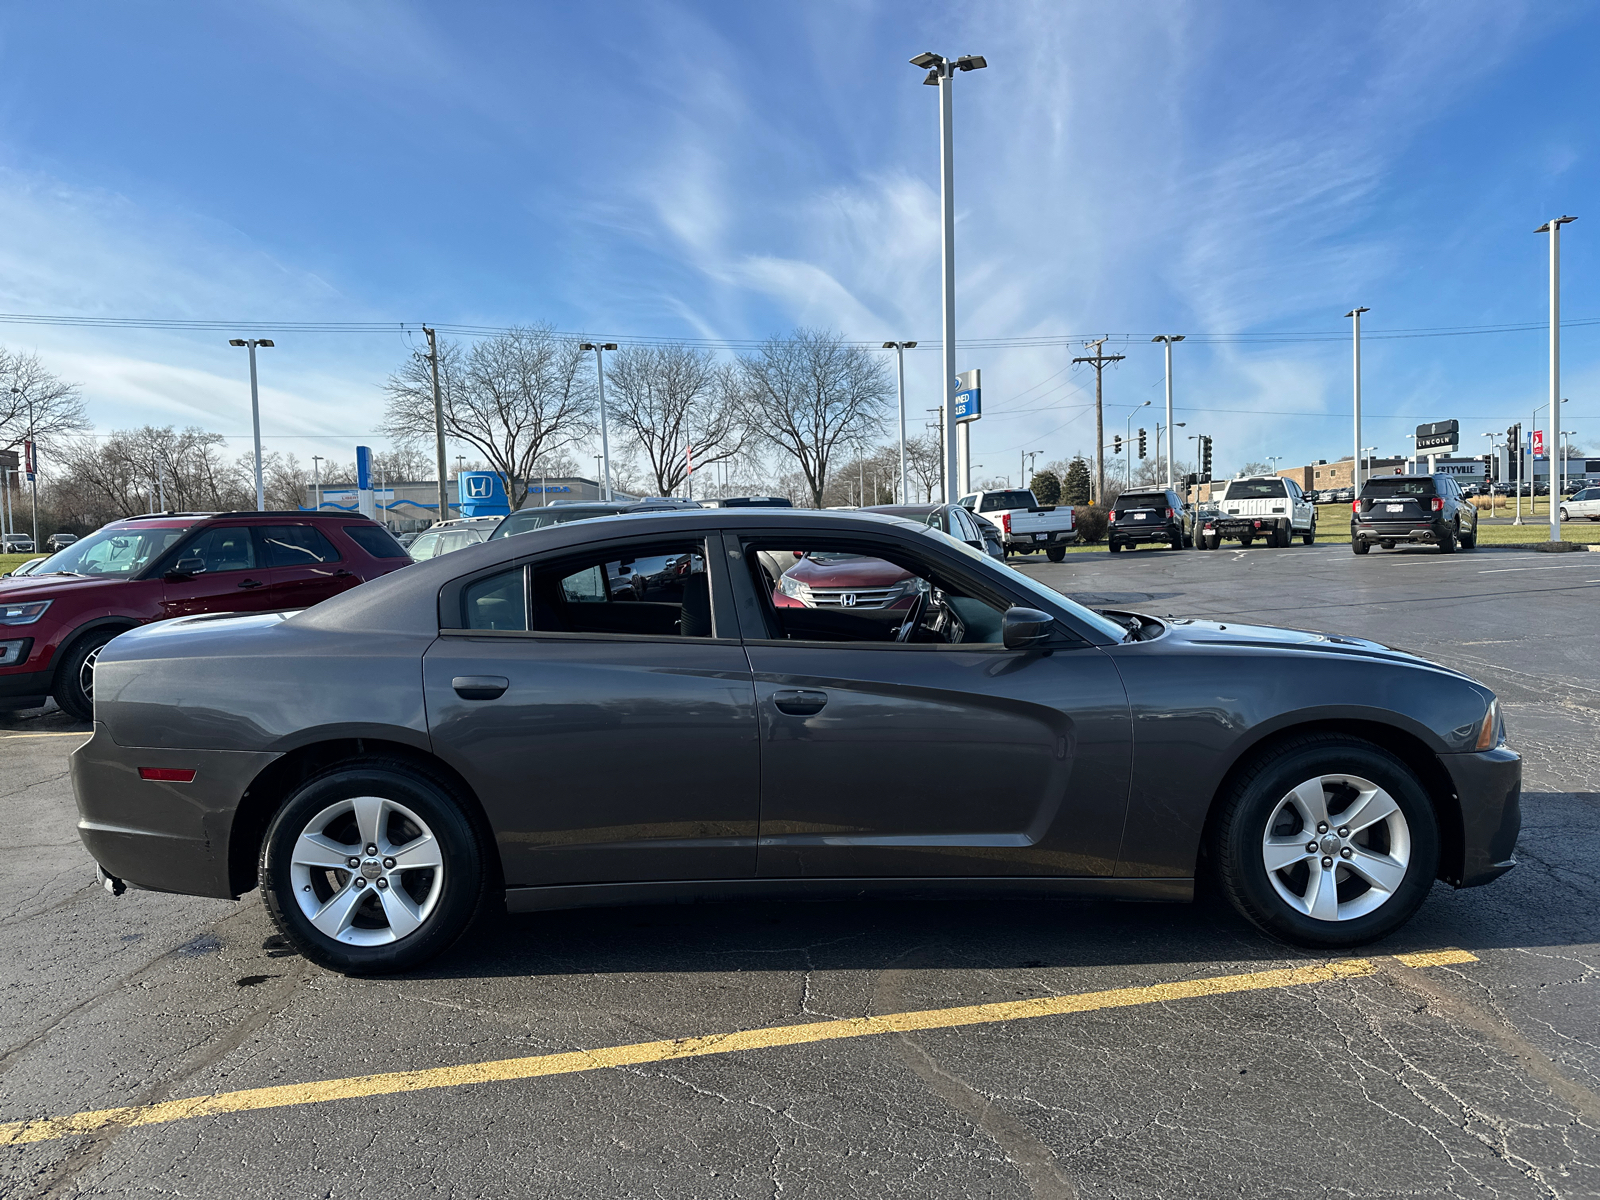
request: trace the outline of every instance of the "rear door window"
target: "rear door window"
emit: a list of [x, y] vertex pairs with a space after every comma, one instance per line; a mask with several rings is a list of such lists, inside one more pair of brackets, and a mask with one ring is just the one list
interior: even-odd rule
[[473, 582], [462, 591], [465, 628], [502, 631], [521, 631], [527, 629], [526, 586], [526, 568], [520, 567]]
[[679, 540], [639, 545], [619, 554], [615, 549], [549, 563], [538, 563], [532, 568], [530, 629], [542, 632], [633, 635], [648, 637], [713, 637], [710, 585], [703, 540]]
[[267, 567], [303, 567], [336, 561], [341, 557], [336, 548], [320, 531], [308, 525], [276, 525], [260, 527], [258, 531], [266, 552]]
[[378, 526], [366, 525], [342, 526], [344, 533], [348, 536], [367, 554], [377, 559], [395, 559], [408, 557], [408, 552], [393, 536], [387, 529]]

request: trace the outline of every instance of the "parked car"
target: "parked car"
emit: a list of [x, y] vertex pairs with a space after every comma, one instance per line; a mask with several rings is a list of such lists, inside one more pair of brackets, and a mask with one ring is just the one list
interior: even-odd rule
[[[0, 581], [0, 708], [37, 707], [50, 695], [70, 715], [84, 721], [92, 716], [95, 664], [105, 645], [120, 634], [147, 622], [202, 613], [293, 610], [307, 607], [410, 563], [405, 553], [383, 527], [358, 515], [252, 512], [216, 514], [155, 514], [116, 521], [47, 558], [27, 577]], [[227, 684], [248, 691], [241, 677], [230, 677]]]
[[40, 564], [46, 561], [47, 556], [40, 556], [27, 560], [11, 571], [4, 574], [0, 578], [12, 578], [32, 574]]
[[960, 505], [926, 504], [873, 506], [859, 511], [882, 513], [918, 521], [986, 553], [1002, 562], [1006, 559], [1003, 535], [998, 527], [988, 520], [968, 511]]
[[1168, 489], [1134, 489], [1119, 496], [1111, 512], [1107, 534], [1108, 550], [1113, 553], [1145, 543], [1160, 543], [1178, 551], [1193, 543], [1193, 515], [1178, 493]]
[[495, 526], [489, 536], [494, 539], [530, 532], [555, 525], [601, 517], [634, 513], [668, 511], [702, 507], [696, 502], [677, 500], [653, 499], [644, 501], [584, 502], [524, 507], [504, 518]]
[[703, 502], [703, 507], [740, 508], [792, 508], [794, 503], [785, 497], [767, 496], [750, 496], [708, 500]]
[[486, 540], [502, 519], [498, 517], [457, 518], [436, 523], [418, 535], [406, 549], [413, 561], [421, 561], [458, 550]]
[[0, 536], [0, 552], [9, 553], [31, 553], [35, 551], [35, 543], [30, 535], [23, 533], [7, 533]]
[[1376, 476], [1363, 484], [1361, 498], [1352, 504], [1351, 543], [1354, 554], [1367, 554], [1374, 543], [1393, 550], [1400, 542], [1434, 544], [1444, 553], [1451, 553], [1458, 547], [1473, 549], [1477, 541], [1479, 510], [1462, 493], [1451, 475]]
[[422, 531], [406, 531], [395, 535], [397, 541], [402, 547], [407, 548], [419, 537]]
[[1195, 545], [1197, 549], [1217, 549], [1223, 540], [1236, 540], [1246, 548], [1258, 537], [1268, 546], [1287, 547], [1297, 535], [1305, 545], [1313, 544], [1316, 536], [1317, 510], [1306, 498], [1294, 480], [1276, 476], [1257, 476], [1230, 480], [1214, 512], [1206, 515], [1199, 523]]
[[[1304, 946], [1344, 949], [1393, 933], [1422, 905], [1436, 878], [1458, 887], [1488, 883], [1515, 865], [1521, 758], [1507, 746], [1495, 694], [1463, 674], [1364, 639], [1085, 607], [925, 525], [878, 514], [723, 509], [602, 518], [487, 542], [395, 573], [302, 613], [173, 620], [120, 636], [101, 653], [93, 735], [70, 759], [81, 836], [105, 884], [233, 899], [257, 886], [282, 935], [314, 963], [355, 974], [411, 969], [455, 943], [482, 905], [502, 902], [513, 912], [699, 896], [813, 896], [938, 885], [1138, 900], [1190, 900], [1202, 852], [1222, 894], [1261, 929]], [[896, 565], [910, 580], [905, 607], [864, 611], [773, 604], [763, 554], [813, 562], [850, 555]], [[614, 562], [673, 554], [699, 556], [678, 603], [642, 602], [576, 586]], [[594, 787], [597, 762], [610, 778], [648, 786]]]
[[1065, 545], [1077, 540], [1072, 506], [1048, 506], [1040, 504], [1030, 489], [1009, 489], [1000, 491], [979, 491], [961, 497], [957, 502], [964, 508], [984, 516], [1000, 528], [1008, 553], [1032, 553], [1043, 550], [1052, 562], [1061, 562], [1065, 556]]
[[64, 532], [57, 532], [46, 539], [46, 549], [53, 553], [79, 540], [78, 535]]
[[1355, 498], [1355, 491], [1353, 487], [1344, 487], [1336, 490], [1329, 494], [1330, 503], [1352, 503]]
[[1588, 486], [1577, 492], [1560, 505], [1560, 517], [1564, 520], [1573, 517], [1585, 517], [1591, 521], [1600, 521], [1600, 487]]

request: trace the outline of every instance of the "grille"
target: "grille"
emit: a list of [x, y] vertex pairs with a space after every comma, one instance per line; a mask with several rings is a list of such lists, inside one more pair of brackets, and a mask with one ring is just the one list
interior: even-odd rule
[[[817, 607], [850, 607], [862, 609], [876, 609], [885, 607], [901, 595], [901, 585], [897, 584], [889, 587], [871, 588], [812, 588], [810, 594], [811, 603]], [[853, 603], [846, 603], [846, 595], [855, 597]]]

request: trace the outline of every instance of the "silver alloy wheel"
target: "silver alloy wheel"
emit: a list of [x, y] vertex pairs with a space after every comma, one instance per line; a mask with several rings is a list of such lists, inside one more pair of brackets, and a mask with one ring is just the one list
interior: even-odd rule
[[94, 692], [94, 670], [95, 664], [104, 646], [100, 645], [90, 650], [79, 670], [79, 686], [86, 699], [92, 703]]
[[322, 934], [347, 945], [376, 946], [391, 944], [415, 932], [430, 918], [442, 892], [444, 869], [440, 844], [427, 824], [412, 809], [385, 797], [361, 796], [337, 802], [318, 813], [305, 825], [291, 852], [290, 877], [301, 912]]
[[1274, 889], [1294, 910], [1319, 921], [1348, 921], [1368, 914], [1385, 904], [1404, 881], [1412, 850], [1409, 825], [1394, 798], [1378, 785], [1355, 775], [1329, 774], [1304, 781], [1281, 799], [1267, 823], [1262, 842], [1263, 863]]

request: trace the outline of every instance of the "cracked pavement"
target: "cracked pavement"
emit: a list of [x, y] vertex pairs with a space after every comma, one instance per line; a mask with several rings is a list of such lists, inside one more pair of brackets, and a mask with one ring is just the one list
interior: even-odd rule
[[[1468, 671], [1498, 691], [1526, 770], [1520, 867], [1492, 886], [1455, 893], [1441, 884], [1402, 934], [1364, 951], [1380, 968], [1368, 977], [1030, 1020], [779, 1048], [555, 1077], [226, 1115], [0, 1149], [0, 1194], [7, 1197], [174, 1196], [1168, 1197], [1173, 1196], [1600, 1196], [1600, 906], [1595, 899], [1600, 780], [1600, 557], [1486, 549], [1445, 558], [1428, 549], [1354, 558], [1343, 545], [1288, 549], [1077, 556], [1024, 569], [1073, 596], [1155, 612], [1261, 621], [1375, 637]], [[1128, 987], [1322, 961], [1267, 940], [1215, 902], [1173, 906], [1009, 899], [677, 906], [554, 913], [491, 922], [426, 971], [399, 979], [345, 980], [267, 946], [274, 933], [257, 898], [226, 902], [134, 892], [114, 901], [97, 887], [77, 837], [65, 763], [75, 737], [6, 737], [75, 729], [54, 711], [0, 715], [0, 796], [6, 863], [0, 881], [0, 1121], [212, 1092], [853, 1016]], [[1482, 961], [1417, 970], [1386, 955], [1460, 946]]]

